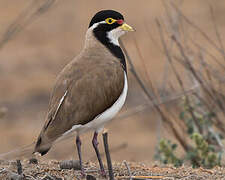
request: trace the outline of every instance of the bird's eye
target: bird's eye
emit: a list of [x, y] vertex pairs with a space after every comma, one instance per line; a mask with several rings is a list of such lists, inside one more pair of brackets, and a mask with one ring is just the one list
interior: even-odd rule
[[112, 18], [108, 18], [104, 20], [106, 21], [105, 22], [108, 24], [114, 24], [112, 23], [116, 22], [116, 20]]

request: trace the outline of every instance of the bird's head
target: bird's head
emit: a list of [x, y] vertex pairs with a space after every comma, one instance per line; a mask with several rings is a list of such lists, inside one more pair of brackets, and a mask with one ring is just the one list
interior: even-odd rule
[[95, 14], [91, 21], [89, 25], [89, 29], [93, 29], [92, 30], [96, 38], [104, 44], [112, 43], [114, 45], [119, 46], [119, 42], [118, 41], [119, 37], [129, 31], [134, 31], [134, 29], [132, 27], [125, 23], [123, 15], [116, 11], [112, 10], [103, 10]]

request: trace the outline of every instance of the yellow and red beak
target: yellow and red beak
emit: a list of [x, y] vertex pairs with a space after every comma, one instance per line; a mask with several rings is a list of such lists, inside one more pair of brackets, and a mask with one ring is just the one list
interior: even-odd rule
[[131, 26], [125, 23], [124, 23], [119, 27], [125, 31], [135, 31]]
[[122, 20], [117, 20], [117, 23], [121, 25], [120, 28], [125, 31], [135, 31], [131, 26], [127, 24]]

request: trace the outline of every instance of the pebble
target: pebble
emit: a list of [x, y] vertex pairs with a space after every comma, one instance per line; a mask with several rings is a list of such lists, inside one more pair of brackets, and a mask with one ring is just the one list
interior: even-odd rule
[[80, 164], [78, 160], [67, 160], [60, 162], [59, 167], [62, 169], [68, 169], [81, 170]]

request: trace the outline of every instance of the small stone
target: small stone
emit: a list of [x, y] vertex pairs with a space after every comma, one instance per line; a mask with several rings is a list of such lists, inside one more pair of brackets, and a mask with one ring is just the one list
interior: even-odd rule
[[22, 165], [20, 161], [20, 160], [15, 161], [17, 162], [17, 171], [19, 175], [22, 175], [23, 171], [22, 169]]
[[59, 165], [61, 169], [68, 169], [81, 170], [80, 164], [78, 160], [68, 160], [60, 162], [60, 163]]
[[45, 176], [40, 180], [62, 180], [62, 178], [59, 178], [55, 176], [45, 175], [47, 176]]
[[12, 172], [12, 174], [11, 172], [7, 179], [10, 180], [25, 180], [25, 178], [23, 174], [22, 175], [18, 175], [18, 174]]
[[86, 180], [96, 180], [96, 178], [95, 177], [91, 175], [87, 175], [86, 178]]
[[38, 160], [36, 158], [33, 158], [29, 159], [29, 164], [38, 164]]

